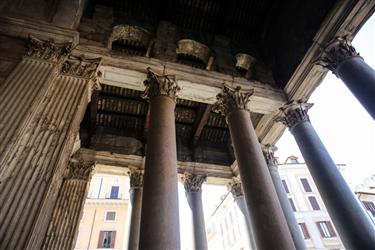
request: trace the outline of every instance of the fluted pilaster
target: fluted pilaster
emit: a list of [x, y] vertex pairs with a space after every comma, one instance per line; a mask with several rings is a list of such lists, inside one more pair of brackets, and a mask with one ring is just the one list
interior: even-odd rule
[[[15, 140], [14, 144], [1, 162], [0, 173], [1, 182], [0, 187], [0, 234], [1, 249], [16, 249], [21, 248], [40, 249], [44, 236], [62, 180], [63, 172], [66, 167], [80, 123], [83, 117], [93, 83], [93, 78], [81, 76], [81, 73], [71, 74], [61, 71], [52, 81], [48, 81], [49, 86], [31, 112], [30, 107], [23, 106], [30, 114]], [[11, 104], [15, 106], [19, 105], [20, 99], [14, 99]], [[49, 54], [41, 53], [41, 58], [52, 58]], [[39, 55], [34, 49], [31, 55]], [[81, 62], [76, 62], [81, 65], [85, 60], [81, 58]]]
[[[42, 100], [44, 95], [58, 73], [58, 68], [71, 49], [71, 43], [61, 44], [57, 44], [50, 41], [40, 40], [34, 37], [29, 37], [27, 44], [28, 49], [26, 54], [21, 61], [11, 73], [0, 88], [0, 163], [4, 159], [19, 134], [23, 124], [36, 107]], [[4, 165], [0, 164], [0, 173]]]
[[79, 222], [86, 196], [86, 193], [92, 170], [94, 166], [95, 162], [86, 162], [80, 161], [78, 162], [71, 162], [69, 165], [69, 171], [66, 178], [64, 180], [58, 196], [51, 220], [49, 224], [47, 232], [43, 242], [42, 249], [70, 249], [74, 248], [74, 240], [78, 230]]

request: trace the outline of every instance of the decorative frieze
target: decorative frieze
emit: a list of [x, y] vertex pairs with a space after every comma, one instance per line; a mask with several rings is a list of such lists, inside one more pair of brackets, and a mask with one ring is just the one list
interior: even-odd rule
[[67, 179], [75, 179], [88, 181], [90, 177], [90, 175], [95, 165], [95, 162], [93, 161], [86, 161], [80, 160], [77, 162], [71, 162], [71, 164], [69, 164], [69, 170], [67, 175]]
[[154, 72], [149, 68], [147, 68], [148, 73], [147, 74], [147, 79], [143, 82], [146, 87], [144, 91], [143, 97], [146, 98], [151, 98], [155, 96], [168, 96], [175, 100], [177, 100], [177, 94], [180, 89], [180, 87], [178, 86], [174, 76], [162, 75], [157, 74]]
[[180, 57], [191, 58], [198, 60], [204, 64], [207, 65], [210, 55], [210, 49], [205, 45], [196, 41], [189, 39], [183, 39], [178, 41], [177, 45], [176, 52]]
[[236, 60], [236, 64], [235, 66], [237, 70], [246, 72], [247, 71], [249, 70], [254, 63], [255, 62], [255, 58], [247, 54], [243, 53], [239, 53], [235, 55]]
[[301, 99], [296, 101], [294, 100], [289, 101], [289, 102], [282, 107], [280, 109], [282, 113], [282, 115], [276, 119], [276, 121], [281, 122], [285, 125], [289, 127], [291, 129], [302, 122], [309, 121], [309, 117], [307, 113], [307, 111], [314, 105], [310, 103], [307, 103], [303, 100]]
[[97, 70], [101, 62], [101, 58], [87, 58], [83, 55], [79, 56], [70, 55], [67, 60], [63, 63], [61, 70], [61, 73], [66, 75], [70, 75], [76, 77], [80, 77], [84, 78], [91, 79], [95, 78], [97, 75]]
[[359, 57], [359, 53], [357, 53], [355, 49], [348, 40], [347, 38], [343, 37], [337, 37], [328, 43], [322, 52], [322, 53], [317, 63], [322, 66], [327, 68], [332, 71], [336, 76], [337, 74], [337, 69], [340, 64], [344, 61], [350, 58], [355, 57]]
[[143, 186], [143, 172], [139, 170], [134, 170], [129, 172], [130, 182], [130, 188], [133, 189], [138, 188], [142, 188]]
[[199, 175], [187, 173], [186, 172], [183, 180], [184, 182], [184, 187], [186, 192], [197, 192], [201, 191], [202, 185], [205, 181], [206, 181], [207, 177], [206, 175]]
[[222, 91], [222, 92], [217, 95], [217, 101], [214, 105], [213, 108], [214, 111], [223, 115], [226, 116], [233, 111], [237, 109], [239, 109], [246, 110], [250, 112], [248, 105], [250, 101], [250, 97], [253, 95], [254, 91], [253, 89], [250, 89], [246, 91], [241, 90], [240, 86], [233, 88], [226, 85], [224, 85]]
[[278, 164], [278, 162], [275, 156], [274, 157], [274, 153], [277, 149], [277, 147], [272, 145], [262, 145], [262, 148], [263, 154], [268, 166], [277, 166]]
[[239, 178], [237, 177], [233, 177], [231, 182], [229, 184], [229, 189], [233, 196], [233, 198], [235, 198], [243, 196], [242, 184]]
[[30, 35], [28, 40], [27, 47], [27, 51], [26, 56], [31, 58], [49, 61], [49, 62], [54, 63], [59, 63], [71, 52], [72, 48], [72, 43], [54, 43], [53, 40], [42, 40]]
[[137, 48], [147, 49], [149, 45], [151, 38], [152, 37], [150, 32], [140, 27], [134, 25], [120, 24], [122, 25], [118, 25], [114, 26], [110, 38], [109, 36], [108, 44], [108, 48], [112, 49], [112, 43], [116, 41], [118, 41], [125, 45], [131, 46]]

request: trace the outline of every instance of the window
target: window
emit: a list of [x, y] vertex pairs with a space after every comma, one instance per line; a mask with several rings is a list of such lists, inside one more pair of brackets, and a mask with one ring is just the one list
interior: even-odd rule
[[310, 237], [307, 227], [305, 223], [298, 223], [299, 227], [300, 230], [304, 238], [305, 239], [309, 239]]
[[288, 198], [289, 201], [292, 208], [294, 212], [296, 212], [296, 208], [292, 199], [293, 198]]
[[114, 248], [115, 243], [116, 231], [100, 231], [99, 237], [98, 248]]
[[321, 235], [324, 238], [329, 238], [336, 237], [336, 234], [331, 223], [332, 222], [326, 221], [319, 221], [321, 222], [316, 222], [317, 225]]
[[307, 179], [305, 178], [301, 178], [300, 180], [302, 184], [305, 191], [306, 192], [312, 192], [312, 190]]
[[308, 198], [311, 205], [314, 211], [315, 210], [320, 210], [320, 207], [315, 197], [313, 196], [309, 196]]
[[106, 212], [105, 216], [105, 220], [108, 221], [115, 221], [116, 217], [116, 212], [114, 211], [109, 211], [107, 212]]
[[119, 187], [120, 186], [112, 186], [111, 188], [110, 199], [118, 199]]
[[366, 201], [362, 201], [363, 204], [368, 211], [370, 211], [373, 216], [375, 216], [375, 206], [373, 202]]
[[282, 180], [282, 183], [284, 187], [285, 191], [285, 192], [289, 194], [289, 189], [285, 180]]
[[298, 164], [298, 162], [299, 164], [298, 159], [291, 159], [291, 163], [296, 164]]

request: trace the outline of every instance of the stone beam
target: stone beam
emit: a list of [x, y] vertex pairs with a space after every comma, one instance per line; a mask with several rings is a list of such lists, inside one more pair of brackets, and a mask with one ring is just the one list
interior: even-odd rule
[[[94, 170], [95, 172], [111, 174], [126, 175], [130, 169], [144, 169], [144, 157], [136, 155], [129, 155], [113, 153], [105, 151], [98, 151], [82, 148], [72, 157], [74, 158], [81, 159], [85, 161], [95, 161], [97, 165]], [[230, 166], [192, 162], [184, 162], [178, 161], [178, 171], [179, 177], [182, 177], [186, 172], [201, 175], [207, 175], [207, 184], [222, 185], [227, 185], [233, 176], [233, 173]]]
[[[375, 10], [375, 2], [362, 0], [358, 1], [345, 0], [338, 2], [322, 24], [321, 27], [315, 36], [312, 44], [290, 79], [284, 89], [289, 98], [296, 100], [303, 98], [309, 98], [313, 92], [320, 84], [323, 80], [328, 70], [323, 68], [315, 63], [321, 52], [321, 46], [332, 40], [334, 37], [345, 36], [351, 41], [362, 26], [365, 23]], [[275, 122], [275, 118], [279, 116], [279, 111], [273, 113], [264, 115], [257, 125], [256, 132], [262, 144], [267, 144], [274, 145], [282, 135], [285, 129], [283, 124]]]
[[174, 75], [178, 84], [181, 88], [178, 98], [210, 104], [215, 103], [217, 95], [224, 84], [231, 86], [240, 86], [245, 89], [254, 88], [254, 94], [251, 98], [250, 110], [257, 113], [268, 114], [277, 111], [286, 101], [286, 97], [283, 90], [274, 88], [267, 84], [252, 80], [247, 80], [241, 77], [235, 77], [217, 72], [199, 69], [177, 63], [161, 61], [153, 58], [121, 56], [114, 53], [110, 53], [107, 49], [94, 46], [84, 45], [79, 45], [72, 53], [81, 54], [88, 56], [99, 56], [103, 58], [103, 63], [100, 69], [101, 73], [100, 83], [141, 91], [145, 89], [143, 82], [146, 78], [146, 70], [149, 66], [155, 72], [168, 75]]

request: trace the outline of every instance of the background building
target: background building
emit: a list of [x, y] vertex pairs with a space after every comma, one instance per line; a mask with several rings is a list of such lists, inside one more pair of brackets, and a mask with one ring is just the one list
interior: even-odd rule
[[121, 176], [96, 173], [92, 178], [85, 203], [76, 242], [75, 249], [99, 249], [104, 248], [125, 249], [125, 236], [128, 218], [129, 188], [129, 180], [127, 176]]
[[375, 224], [375, 174], [374, 174], [368, 178], [366, 178], [362, 185], [360, 185], [355, 188], [355, 192], [358, 198], [362, 203], [364, 208], [374, 224]]
[[[284, 187], [291, 205], [295, 213], [296, 218], [308, 249], [343, 249], [344, 247], [330, 218], [316, 187], [308, 170], [304, 163], [299, 163], [297, 157], [291, 155], [284, 164], [279, 165], [279, 173]], [[210, 249], [250, 249], [248, 234], [243, 216], [240, 212], [231, 195], [229, 194], [223, 197], [223, 200], [209, 219], [207, 225], [208, 243]]]

